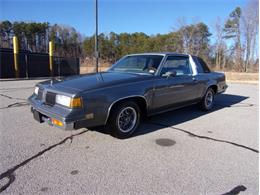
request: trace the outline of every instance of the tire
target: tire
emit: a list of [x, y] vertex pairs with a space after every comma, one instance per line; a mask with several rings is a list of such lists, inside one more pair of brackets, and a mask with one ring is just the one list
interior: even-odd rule
[[111, 111], [107, 125], [110, 130], [111, 130], [111, 134], [116, 137], [122, 139], [130, 137], [135, 131], [138, 127], [140, 123], [141, 115], [139, 106], [136, 103], [132, 101], [125, 101], [121, 103], [120, 103], [114, 107]]
[[214, 104], [214, 97], [215, 93], [213, 89], [212, 88], [208, 88], [208, 89], [205, 94], [203, 98], [200, 103], [200, 106], [203, 111], [208, 111], [212, 109]]

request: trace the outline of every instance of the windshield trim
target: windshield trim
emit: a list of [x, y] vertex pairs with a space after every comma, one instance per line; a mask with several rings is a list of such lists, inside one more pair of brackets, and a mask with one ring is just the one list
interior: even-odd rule
[[153, 73], [145, 72], [135, 72], [125, 71], [111, 70], [110, 69], [105, 72], [109, 72], [124, 73], [132, 74], [145, 75], [155, 75]]

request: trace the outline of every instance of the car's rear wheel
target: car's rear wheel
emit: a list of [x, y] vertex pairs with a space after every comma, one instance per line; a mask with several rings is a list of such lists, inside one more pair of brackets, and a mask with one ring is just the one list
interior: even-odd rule
[[140, 123], [140, 109], [138, 105], [135, 102], [131, 101], [125, 101], [123, 102], [118, 104], [113, 107], [111, 111], [109, 119], [107, 124], [112, 131], [112, 135], [119, 138], [126, 138], [131, 136], [138, 127]]
[[208, 88], [208, 89], [205, 94], [200, 104], [202, 109], [202, 110], [206, 111], [211, 110], [214, 104], [214, 97], [215, 93], [213, 89], [212, 88]]

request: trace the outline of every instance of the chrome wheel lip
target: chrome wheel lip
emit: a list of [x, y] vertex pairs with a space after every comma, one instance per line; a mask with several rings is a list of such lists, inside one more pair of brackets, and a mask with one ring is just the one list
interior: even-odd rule
[[213, 92], [212, 91], [208, 91], [205, 98], [205, 104], [207, 108], [211, 107], [212, 106], [214, 97], [213, 96]]
[[137, 113], [135, 109], [131, 107], [126, 107], [122, 109], [118, 115], [117, 121], [117, 125], [120, 131], [124, 133], [128, 133], [132, 131], [136, 125], [137, 121]]

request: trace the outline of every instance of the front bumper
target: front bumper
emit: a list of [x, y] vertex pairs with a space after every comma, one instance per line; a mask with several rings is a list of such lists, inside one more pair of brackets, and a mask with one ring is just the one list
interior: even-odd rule
[[53, 123], [53, 119], [58, 120], [52, 116], [48, 116], [40, 112], [36, 109], [32, 107], [31, 108], [31, 112], [33, 113], [34, 117], [35, 120], [41, 123], [44, 122], [50, 125], [50, 126], [54, 126], [60, 128], [64, 130], [74, 130], [75, 128], [74, 129], [75, 123], [73, 122], [71, 122], [69, 123], [63, 121], [65, 120], [59, 121], [63, 124], [61, 125], [55, 125], [57, 124]]
[[[71, 130], [76, 129], [75, 126], [76, 122], [84, 120], [84, 111], [82, 110], [74, 110], [57, 105], [53, 106], [49, 106], [45, 104], [41, 101], [36, 98], [36, 95], [32, 95], [32, 96], [28, 98], [28, 101], [31, 106], [31, 111], [34, 115], [34, 119], [41, 123], [45, 122], [52, 126], [54, 126], [60, 128], [64, 130]], [[58, 125], [54, 123], [55, 120], [59, 122]]]
[[[66, 108], [66, 107], [59, 105], [49, 106], [44, 103], [40, 100], [38, 100], [35, 94], [28, 98], [28, 102], [31, 106], [31, 110], [33, 114], [34, 112], [34, 117], [37, 121], [41, 123], [45, 122], [52, 126], [54, 126], [64, 130], [76, 130], [82, 128], [90, 128], [98, 126], [104, 125], [104, 120], [100, 119], [100, 117], [96, 117], [99, 109], [93, 110], [86, 110], [85, 108], [75, 109]], [[56, 119], [58, 121], [58, 123], [54, 123]]]

